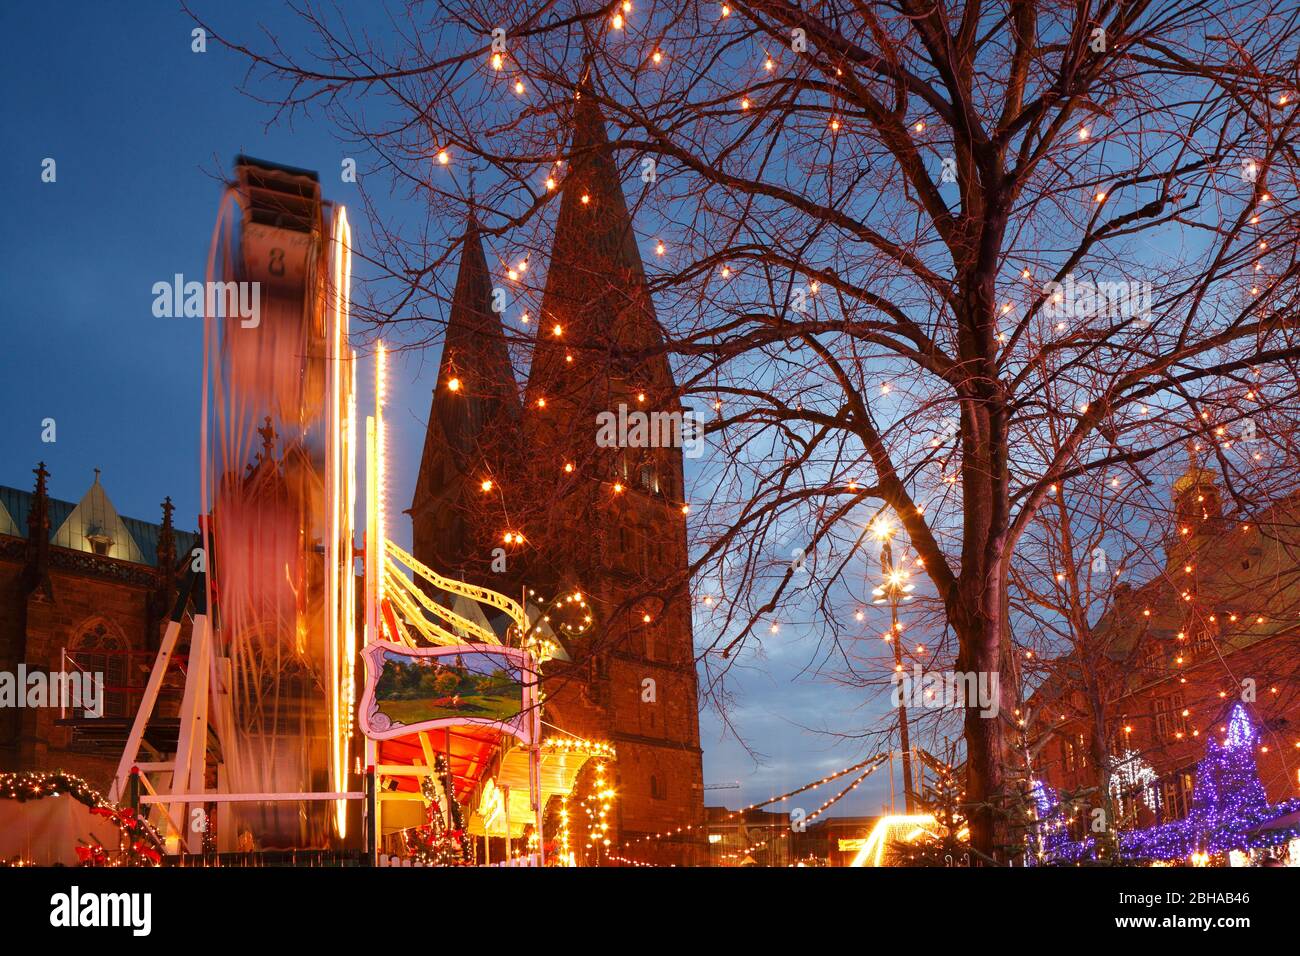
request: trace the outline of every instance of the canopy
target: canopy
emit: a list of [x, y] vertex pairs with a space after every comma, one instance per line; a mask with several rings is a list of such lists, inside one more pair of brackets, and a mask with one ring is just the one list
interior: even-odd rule
[[[603, 743], [572, 738], [551, 738], [543, 742], [540, 760], [540, 791], [543, 808], [552, 797], [564, 797], [572, 792], [582, 768], [592, 759], [614, 759], [614, 748]], [[495, 792], [508, 790], [513, 796], [510, 808], [510, 837], [520, 837], [530, 821], [528, 800], [529, 784], [529, 767], [528, 750], [516, 745], [504, 755], [495, 782]], [[506, 836], [505, 814], [499, 807], [482, 805], [469, 824], [469, 831], [477, 835]], [[489, 797], [488, 803], [495, 803], [495, 798]]]

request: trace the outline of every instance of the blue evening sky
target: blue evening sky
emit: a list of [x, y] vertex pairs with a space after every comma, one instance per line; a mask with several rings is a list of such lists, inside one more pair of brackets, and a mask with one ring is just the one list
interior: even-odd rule
[[[151, 286], [178, 273], [201, 280], [223, 177], [239, 152], [320, 171], [326, 197], [350, 206], [359, 244], [366, 241], [366, 223], [358, 221], [356, 187], [337, 176], [345, 152], [324, 120], [311, 116], [268, 128], [269, 110], [238, 91], [247, 64], [213, 42], [202, 55], [190, 51], [192, 20], [174, 2], [127, 2], [4, 5], [0, 12], [0, 69], [5, 91], [4, 147], [0, 154], [7, 209], [0, 226], [0, 296], [8, 304], [0, 350], [0, 484], [30, 489], [37, 460], [47, 462], [55, 497], [78, 500], [100, 467], [104, 485], [121, 514], [157, 521], [162, 497], [171, 495], [181, 527], [197, 526], [201, 320], [154, 318]], [[741, 789], [710, 793], [708, 802], [734, 806], [781, 792], [863, 758], [861, 744], [809, 733], [808, 728], [878, 726], [878, 705], [859, 712], [860, 692], [798, 675], [811, 652], [792, 625], [740, 674], [732, 720], [760, 755], [757, 762], [725, 735], [714, 714], [701, 717], [706, 783], [741, 783]], [[402, 506], [410, 500], [438, 356], [432, 353], [403, 356], [392, 370], [390, 466], [393, 499]], [[225, 0], [197, 6], [220, 27], [250, 41], [260, 40], [259, 23], [290, 49], [306, 40], [301, 24], [278, 4]], [[884, 773], [840, 804], [840, 812], [876, 812], [889, 792]], [[348, 12], [354, 27], [370, 16], [376, 29], [384, 22], [370, 6]], [[833, 791], [827, 788], [792, 804], [811, 810]], [[43, 419], [56, 421], [57, 442], [41, 442]], [[41, 182], [42, 161], [57, 162], [57, 182]], [[399, 537], [410, 535], [405, 519], [396, 523]], [[405, 211], [391, 206], [380, 211], [400, 218]]]

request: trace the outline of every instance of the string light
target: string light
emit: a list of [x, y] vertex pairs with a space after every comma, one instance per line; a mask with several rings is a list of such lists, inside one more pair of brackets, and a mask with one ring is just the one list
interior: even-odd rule
[[[727, 819], [734, 819], [751, 811], [776, 803], [782, 803], [799, 794], [819, 787], [857, 771], [867, 769], [854, 784], [823, 804], [804, 820], [809, 820], [823, 812], [858, 785], [862, 779], [889, 759], [891, 753], [885, 752], [868, 758], [781, 794], [751, 804], [728, 814]], [[680, 826], [670, 833], [649, 834], [621, 843], [619, 849], [626, 850], [631, 847], [668, 838], [673, 838], [697, 829], [707, 830], [711, 823]], [[653, 865], [626, 859], [622, 861], [638, 865]], [[948, 773], [953, 768], [947, 767]]]

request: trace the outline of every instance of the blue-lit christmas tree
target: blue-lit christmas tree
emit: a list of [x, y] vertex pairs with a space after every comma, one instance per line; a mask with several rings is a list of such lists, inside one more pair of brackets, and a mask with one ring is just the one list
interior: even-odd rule
[[1282, 844], [1300, 835], [1300, 827], [1263, 828], [1265, 824], [1300, 809], [1300, 800], [1269, 804], [1258, 774], [1255, 753], [1259, 735], [1243, 704], [1237, 703], [1232, 709], [1223, 743], [1210, 738], [1205, 757], [1198, 763], [1191, 809], [1184, 819], [1121, 834], [1121, 854], [1129, 860], [1187, 860], [1194, 854], [1221, 855], [1233, 850], [1243, 851]]

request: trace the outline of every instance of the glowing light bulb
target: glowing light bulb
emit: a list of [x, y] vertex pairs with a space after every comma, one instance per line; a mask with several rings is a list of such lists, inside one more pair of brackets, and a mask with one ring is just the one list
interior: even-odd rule
[[450, 157], [449, 152], [445, 149], [443, 149], [438, 152], [437, 157], [438, 162], [443, 165], [447, 165], [450, 161]]
[[481, 482], [480, 487], [483, 492], [488, 492], [492, 490], [493, 486], [493, 481], [490, 479], [486, 479]]
[[459, 378], [453, 377], [447, 382], [448, 391], [455, 392], [459, 391], [461, 384]]

